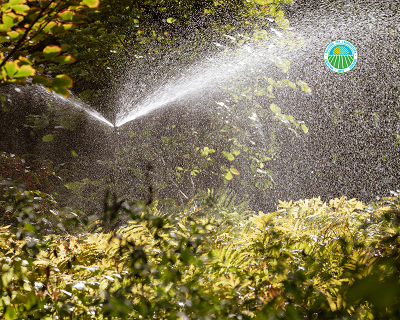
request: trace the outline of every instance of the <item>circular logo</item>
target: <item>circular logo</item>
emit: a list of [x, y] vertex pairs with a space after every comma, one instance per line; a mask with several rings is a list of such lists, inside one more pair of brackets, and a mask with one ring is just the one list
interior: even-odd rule
[[356, 48], [349, 42], [345, 40], [336, 40], [329, 44], [325, 50], [324, 57], [325, 62], [328, 67], [333, 71], [339, 73], [344, 73], [350, 71], [355, 65], [357, 61], [358, 57]]

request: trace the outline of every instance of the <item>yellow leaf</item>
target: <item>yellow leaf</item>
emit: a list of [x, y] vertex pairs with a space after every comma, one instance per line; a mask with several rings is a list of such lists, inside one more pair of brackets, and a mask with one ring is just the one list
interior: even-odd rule
[[301, 127], [304, 133], [308, 133], [309, 130], [308, 130], [307, 126], [303, 123], [302, 122]]

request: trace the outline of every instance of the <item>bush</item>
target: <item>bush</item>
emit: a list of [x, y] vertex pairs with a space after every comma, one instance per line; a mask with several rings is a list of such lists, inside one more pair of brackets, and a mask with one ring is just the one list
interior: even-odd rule
[[399, 224], [400, 200], [396, 194], [368, 207], [355, 200], [337, 199], [324, 203], [314, 198], [293, 203], [281, 202], [278, 211], [266, 214], [261, 212], [239, 222], [235, 214], [235, 224], [226, 222], [230, 218], [216, 218], [207, 201], [197, 206], [190, 205], [180, 214], [165, 218], [155, 203], [149, 205], [142, 203], [113, 203], [105, 208], [105, 218], [112, 223], [123, 211], [132, 218], [128, 225], [109, 233], [85, 233], [75, 236], [40, 235], [32, 225], [25, 224], [25, 228], [1, 227], [1, 296], [0, 313], [5, 319], [53, 319], [57, 318], [96, 319], [134, 319], [155, 318], [210, 319], [214, 318], [261, 319], [393, 319], [399, 316]]

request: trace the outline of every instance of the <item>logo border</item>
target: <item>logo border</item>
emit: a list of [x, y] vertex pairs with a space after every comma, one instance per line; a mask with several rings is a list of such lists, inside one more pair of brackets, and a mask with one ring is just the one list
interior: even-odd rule
[[[339, 39], [330, 43], [326, 48], [324, 54], [324, 61], [328, 68], [337, 73], [345, 73], [353, 69], [358, 59], [358, 54], [356, 49], [354, 45], [348, 41], [343, 39]], [[352, 51], [354, 58], [352, 64], [348, 67], [344, 69], [338, 69], [333, 67], [329, 62], [328, 58], [330, 49], [337, 44], [344, 44], [348, 46]]]

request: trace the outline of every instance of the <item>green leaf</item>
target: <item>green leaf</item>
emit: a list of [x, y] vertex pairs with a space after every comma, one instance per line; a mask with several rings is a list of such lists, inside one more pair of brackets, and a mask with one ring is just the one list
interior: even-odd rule
[[240, 173], [236, 168], [232, 167], [231, 166], [230, 171], [231, 173], [235, 175], [240, 175]]
[[283, 29], [287, 29], [288, 28], [290, 24], [288, 19], [281, 17], [277, 17], [275, 20], [278, 26]]
[[76, 153], [73, 149], [71, 152], [71, 153], [73, 157], [76, 157]]
[[237, 149], [233, 147], [231, 147], [231, 153], [236, 156], [240, 155], [240, 150]]
[[66, 64], [75, 62], [77, 60], [71, 55], [61, 55], [63, 56], [59, 56], [52, 59], [53, 62], [61, 63], [62, 64]]
[[50, 135], [47, 135], [43, 137], [42, 138], [43, 141], [45, 142], [49, 142], [53, 141], [54, 137], [54, 135], [52, 134], [48, 134]]
[[35, 233], [37, 231], [35, 227], [30, 223], [24, 223], [24, 228], [29, 231]]
[[170, 24], [175, 22], [176, 20], [173, 18], [171, 17], [167, 19], [167, 23], [171, 23]]
[[[66, 75], [62, 74], [63, 75], [58, 75], [53, 79], [52, 84], [53, 87], [72, 87], [73, 83], [73, 82], [72, 78]], [[54, 89], [56, 92], [58, 91], [54, 88]]]
[[32, 83], [37, 84], [41, 84], [45, 86], [50, 86], [51, 84], [51, 83], [50, 79], [44, 76], [34, 76], [32, 79]]
[[20, 4], [16, 5], [13, 5], [12, 8], [17, 14], [26, 15], [27, 15], [29, 10], [30, 10], [30, 7], [27, 5]]
[[12, 28], [17, 21], [18, 16], [15, 14], [11, 12], [9, 13], [4, 13], [2, 16], [3, 23], [5, 27], [6, 31], [7, 30], [11, 28]]
[[301, 88], [301, 90], [307, 93], [310, 93], [311, 91], [311, 90], [306, 82], [299, 80], [298, 79], [297, 83]]
[[18, 66], [16, 62], [14, 61], [7, 61], [3, 67], [6, 72], [6, 73], [9, 77], [13, 77], [17, 71], [18, 70]]
[[254, 3], [261, 5], [267, 5], [275, 2], [273, 1], [275, 0], [253, 0]]
[[203, 156], [207, 156], [212, 153], [215, 153], [215, 150], [214, 149], [210, 149], [207, 147], [205, 147], [201, 150], [200, 151], [201, 155]]
[[89, 7], [90, 8], [95, 8], [99, 7], [100, 3], [100, 0], [83, 0], [83, 3]]
[[61, 47], [60, 47], [56, 45], [50, 45], [46, 47], [45, 47], [43, 51], [44, 55], [45, 58], [49, 60], [52, 59], [57, 56], [61, 53]]
[[21, 0], [9, 0], [9, 1], [8, 5], [11, 6], [17, 5], [21, 3], [22, 2], [24, 1]]
[[233, 178], [233, 176], [229, 170], [225, 175], [226, 176], [224, 176], [226, 180], [232, 180]]
[[307, 126], [303, 123], [302, 122], [301, 127], [304, 133], [308, 133], [309, 130], [308, 130]]
[[16, 313], [14, 307], [10, 306], [8, 306], [7, 305], [6, 310], [4, 314], [4, 319], [7, 320], [13, 320], [18, 318]]
[[271, 111], [275, 113], [280, 114], [281, 112], [281, 111], [280, 107], [276, 106], [278, 105], [272, 104], [270, 106]]
[[68, 97], [70, 94], [67, 89], [64, 88], [66, 87], [52, 87], [53, 90], [57, 93], [65, 97]]
[[69, 20], [71, 20], [74, 14], [74, 12], [66, 9], [63, 10], [58, 14], [61, 18], [62, 19], [66, 21]]
[[234, 156], [230, 153], [225, 151], [222, 151], [222, 153], [229, 161], [233, 161], [234, 160]]
[[9, 31], [11, 32], [7, 32], [7, 34], [10, 38], [12, 40], [18, 38], [20, 34], [18, 32], [14, 31]]
[[10, 38], [9, 36], [4, 35], [0, 35], [0, 42], [9, 42]]
[[23, 66], [19, 68], [19, 69], [15, 75], [14, 77], [17, 78], [32, 76], [36, 75], [35, 74], [35, 70], [32, 66], [28, 65], [23, 65]]
[[81, 182], [78, 181], [74, 182], [68, 183], [64, 185], [67, 189], [72, 190], [77, 190], [83, 187], [85, 185]]

